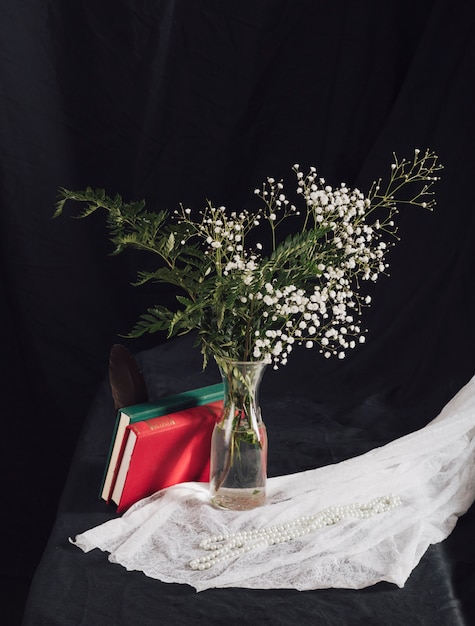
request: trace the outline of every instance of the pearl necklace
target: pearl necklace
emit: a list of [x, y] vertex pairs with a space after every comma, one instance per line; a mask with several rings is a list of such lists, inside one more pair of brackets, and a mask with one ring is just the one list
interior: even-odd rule
[[345, 518], [353, 518], [362, 519], [386, 512], [397, 507], [401, 504], [400, 496], [390, 495], [379, 497], [366, 504], [354, 504], [330, 507], [315, 515], [304, 516], [280, 525], [225, 535], [216, 535], [203, 540], [198, 547], [211, 552], [209, 555], [190, 561], [189, 566], [195, 570], [205, 570], [222, 561], [228, 560], [255, 549], [262, 548], [296, 539], [322, 528], [333, 525]]

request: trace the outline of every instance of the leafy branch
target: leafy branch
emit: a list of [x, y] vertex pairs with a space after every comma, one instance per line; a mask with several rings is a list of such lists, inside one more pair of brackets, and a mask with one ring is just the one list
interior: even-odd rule
[[[61, 215], [70, 201], [82, 207], [77, 217], [84, 218], [99, 210], [106, 212], [109, 235], [116, 255], [129, 247], [159, 257], [157, 269], [138, 272], [136, 286], [151, 282], [178, 287], [176, 311], [161, 305], [151, 306], [141, 317], [130, 333], [131, 337], [165, 330], [171, 336], [196, 330], [205, 362], [212, 355], [240, 360], [264, 359], [279, 364], [285, 364], [294, 344], [317, 345], [324, 356], [344, 357], [347, 351], [365, 339], [360, 323], [362, 309], [371, 301], [362, 288], [365, 281], [374, 281], [387, 270], [385, 236], [395, 239], [397, 228], [394, 220], [400, 206], [407, 205], [430, 209], [435, 206], [434, 185], [442, 168], [433, 152], [415, 150], [413, 158], [399, 160], [395, 154], [387, 182], [375, 181], [367, 195], [343, 184], [337, 188], [330, 187], [312, 167], [305, 176], [296, 164], [293, 169], [297, 178], [296, 201], [289, 201], [282, 182], [268, 178], [265, 184], [254, 192], [263, 202], [257, 211], [229, 211], [210, 202], [196, 215], [182, 204], [175, 212], [147, 210], [144, 201], [125, 202], [119, 194], [109, 197], [103, 189], [72, 191], [60, 187], [55, 217]], [[267, 256], [261, 243], [247, 244], [251, 232], [262, 233], [265, 226], [270, 229], [271, 245]], [[291, 218], [296, 231], [288, 234], [283, 226]]]

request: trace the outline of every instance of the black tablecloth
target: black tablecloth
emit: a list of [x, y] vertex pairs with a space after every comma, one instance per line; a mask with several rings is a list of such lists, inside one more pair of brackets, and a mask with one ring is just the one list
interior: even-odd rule
[[[24, 617], [24, 626], [84, 626], [182, 624], [256, 624], [395, 625], [455, 626], [475, 623], [471, 593], [475, 578], [473, 538], [474, 518], [473, 508], [460, 519], [453, 533], [445, 542], [430, 547], [402, 590], [385, 582], [360, 591], [331, 589], [301, 592], [290, 590], [213, 589], [198, 593], [186, 585], [162, 583], [109, 562], [105, 553], [95, 550], [85, 555], [67, 539], [116, 516], [115, 510], [97, 498], [115, 418], [109, 383], [104, 381], [87, 418], [73, 461], [50, 539], [33, 581]], [[391, 406], [384, 399], [356, 394], [351, 398], [338, 393], [338, 389], [318, 389], [305, 364], [297, 358], [294, 366], [278, 372], [267, 371], [261, 390], [261, 405], [269, 436], [269, 476], [275, 476], [333, 463], [364, 452], [410, 430], [423, 425], [438, 413], [441, 393], [435, 390], [432, 401], [422, 397], [419, 406]], [[200, 355], [186, 336], [141, 354], [138, 358], [152, 399], [171, 393], [219, 382], [218, 370], [212, 365], [202, 372]]]

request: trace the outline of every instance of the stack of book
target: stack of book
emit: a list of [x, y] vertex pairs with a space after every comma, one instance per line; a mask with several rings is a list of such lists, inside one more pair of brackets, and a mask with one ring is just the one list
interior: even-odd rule
[[137, 501], [173, 484], [190, 481], [209, 481], [209, 458], [212, 432], [215, 424], [221, 413], [223, 404], [223, 385], [220, 383], [166, 397], [156, 402], [147, 402], [119, 409], [100, 492], [100, 497], [109, 503], [115, 503], [120, 514]]

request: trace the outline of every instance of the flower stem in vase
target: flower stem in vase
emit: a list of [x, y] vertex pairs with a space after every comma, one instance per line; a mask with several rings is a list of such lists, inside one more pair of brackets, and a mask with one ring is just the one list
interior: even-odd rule
[[224, 408], [221, 418], [214, 428], [211, 447], [210, 484], [212, 502], [217, 506], [231, 509], [242, 510], [253, 508], [264, 503], [266, 492], [267, 464], [267, 436], [258, 401], [258, 389], [266, 363], [260, 361], [254, 362], [245, 362], [217, 359], [224, 385]]

